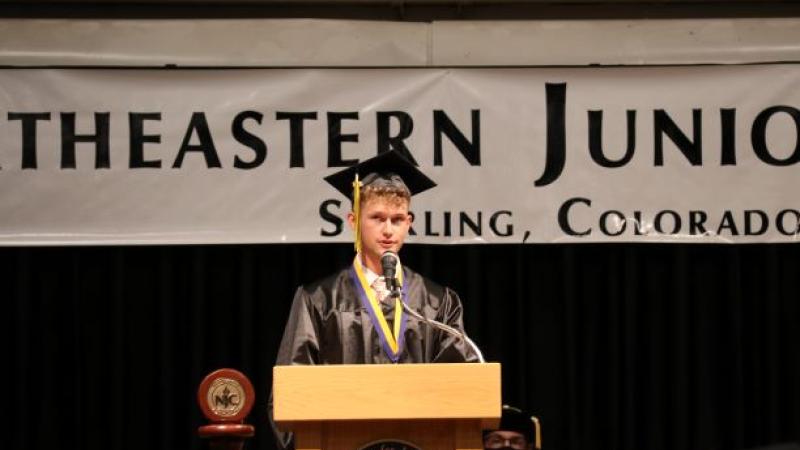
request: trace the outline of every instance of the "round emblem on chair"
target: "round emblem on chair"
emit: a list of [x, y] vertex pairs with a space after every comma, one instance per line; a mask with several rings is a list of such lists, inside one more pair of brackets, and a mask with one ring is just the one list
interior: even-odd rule
[[414, 444], [409, 442], [393, 439], [389, 439], [385, 440], [380, 440], [368, 443], [357, 450], [421, 450], [421, 448]]
[[241, 372], [231, 369], [220, 369], [208, 375], [202, 382], [198, 391], [198, 400], [201, 409], [208, 420], [214, 422], [239, 422], [247, 416], [252, 408], [254, 401], [254, 391], [251, 383]]

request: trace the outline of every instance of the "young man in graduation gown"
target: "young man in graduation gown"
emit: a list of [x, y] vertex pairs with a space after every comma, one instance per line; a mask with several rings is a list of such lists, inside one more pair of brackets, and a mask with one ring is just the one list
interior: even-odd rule
[[348, 221], [355, 234], [356, 254], [352, 263], [326, 278], [301, 287], [296, 292], [279, 351], [276, 365], [416, 363], [459, 362], [477, 361], [477, 357], [463, 339], [436, 328], [409, 315], [403, 308], [401, 302], [427, 318], [436, 320], [463, 332], [461, 301], [455, 292], [429, 280], [397, 261], [396, 278], [387, 280], [384, 276], [380, 258], [388, 251], [398, 255], [408, 234], [413, 218], [409, 210], [411, 197], [435, 186], [433, 182], [397, 152], [389, 151], [330, 176], [325, 179], [344, 195], [351, 198], [353, 205]]
[[[400, 302], [427, 318], [443, 323], [463, 334], [462, 305], [456, 293], [429, 280], [397, 261], [396, 278], [386, 283], [380, 259], [388, 251], [398, 254], [408, 234], [413, 218], [409, 211], [411, 196], [436, 186], [432, 181], [398, 153], [390, 151], [330, 176], [325, 179], [344, 195], [352, 199], [353, 209], [348, 216], [348, 221], [355, 234], [356, 253], [352, 264], [323, 279], [298, 288], [294, 298], [275, 365], [418, 363], [475, 362], [479, 358], [464, 340], [408, 315]], [[278, 447], [282, 449], [294, 449], [292, 434], [281, 431], [273, 424]]]

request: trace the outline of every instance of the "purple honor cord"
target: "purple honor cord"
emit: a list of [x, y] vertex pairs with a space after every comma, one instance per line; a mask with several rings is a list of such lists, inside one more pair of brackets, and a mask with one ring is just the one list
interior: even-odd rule
[[[383, 349], [387, 356], [393, 363], [397, 363], [404, 348], [404, 340], [406, 328], [406, 318], [407, 314], [404, 309], [401, 312], [399, 335], [395, 337], [397, 340], [397, 352], [394, 353], [388, 343], [387, 338], [379, 324], [378, 313], [383, 314], [383, 311], [374, 311], [370, 303], [366, 293], [358, 278], [355, 268], [351, 266], [350, 270], [350, 274], [363, 307], [369, 314], [372, 324], [378, 335]], [[403, 274], [403, 285], [401, 289], [401, 302], [405, 303], [407, 284], [407, 278], [405, 272]]]

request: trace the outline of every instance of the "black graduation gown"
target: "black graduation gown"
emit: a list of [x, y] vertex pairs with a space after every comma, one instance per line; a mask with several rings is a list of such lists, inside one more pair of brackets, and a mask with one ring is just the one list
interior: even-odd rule
[[[351, 275], [352, 268], [348, 267], [329, 277], [299, 288], [296, 292], [279, 351], [276, 365], [311, 364], [376, 364], [392, 362], [383, 349], [379, 336], [372, 323], [369, 313], [364, 307], [356, 290], [356, 285]], [[397, 363], [477, 362], [477, 357], [465, 342], [458, 338], [418, 320], [406, 314], [403, 349]], [[439, 285], [425, 278], [404, 266], [405, 300], [410, 307], [426, 317], [447, 324], [463, 332], [462, 306], [458, 295], [450, 289]], [[391, 328], [393, 319], [393, 311], [385, 309], [385, 316]]]
[[[379, 336], [373, 325], [368, 311], [363, 307], [351, 274], [352, 268], [348, 267], [329, 277], [299, 288], [295, 295], [278, 354], [276, 365], [347, 364], [383, 364], [392, 362], [383, 349]], [[430, 363], [477, 362], [477, 355], [460, 339], [405, 314], [404, 344], [397, 363]], [[403, 266], [405, 300], [411, 308], [427, 317], [449, 325], [463, 332], [462, 307], [459, 297], [453, 290], [439, 285]], [[277, 429], [273, 424], [279, 449], [293, 448], [292, 436]], [[386, 308], [384, 314], [391, 329], [394, 313]], [[270, 397], [270, 417], [272, 411]]]

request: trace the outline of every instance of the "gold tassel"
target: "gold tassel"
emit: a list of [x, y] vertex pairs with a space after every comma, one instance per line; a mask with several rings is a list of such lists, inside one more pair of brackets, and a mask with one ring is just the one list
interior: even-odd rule
[[356, 173], [354, 182], [353, 183], [353, 211], [355, 218], [355, 250], [357, 254], [361, 254], [361, 239], [360, 216], [360, 189], [361, 183], [360, 183], [358, 174]]

